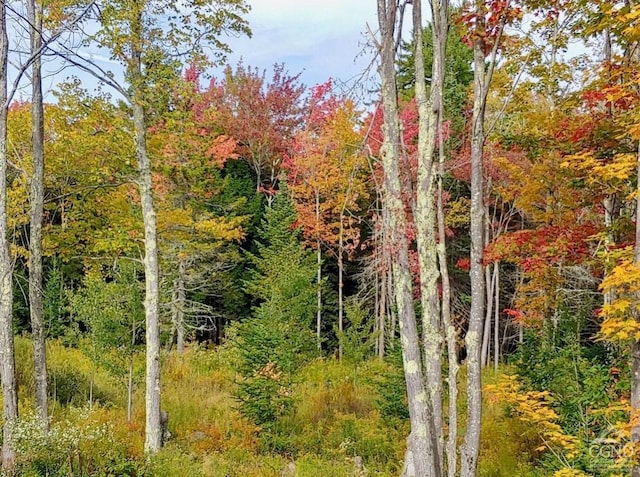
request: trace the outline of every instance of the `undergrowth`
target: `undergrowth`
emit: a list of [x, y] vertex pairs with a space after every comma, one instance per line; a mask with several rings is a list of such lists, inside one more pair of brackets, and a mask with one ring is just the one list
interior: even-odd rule
[[[144, 457], [144, 391], [140, 385], [135, 391], [132, 420], [126, 420], [126, 389], [105, 371], [93, 365], [80, 349], [66, 347], [60, 342], [49, 343], [51, 425], [49, 433], [40, 428], [33, 414], [33, 394], [31, 344], [26, 338], [16, 340], [17, 369], [20, 385], [21, 418], [18, 424], [18, 472], [24, 476], [178, 476], [263, 477], [287, 475], [307, 477], [395, 476], [400, 475], [409, 427], [402, 410], [405, 405], [401, 373], [393, 363], [371, 359], [358, 366], [320, 357], [299, 370], [294, 389], [292, 410], [267, 432], [245, 418], [233, 396], [237, 378], [233, 367], [234, 353], [224, 346], [215, 350], [192, 347], [181, 356], [170, 354], [163, 357], [162, 407], [169, 414], [168, 439], [160, 453], [149, 461]], [[484, 409], [480, 473], [482, 477], [515, 476], [541, 477], [532, 464], [533, 454], [522, 423], [506, 414], [500, 406], [487, 402]], [[486, 374], [485, 381], [491, 382], [493, 372]], [[463, 402], [459, 413], [464, 422]]]

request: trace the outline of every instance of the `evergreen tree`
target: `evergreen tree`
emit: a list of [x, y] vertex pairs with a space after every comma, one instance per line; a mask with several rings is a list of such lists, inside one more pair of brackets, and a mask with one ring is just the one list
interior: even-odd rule
[[255, 268], [245, 290], [260, 302], [253, 310], [253, 316], [236, 327], [234, 339], [240, 358], [238, 370], [242, 377], [236, 397], [241, 401], [241, 408], [247, 417], [265, 429], [271, 428], [279, 418], [285, 415], [293, 402], [292, 387], [296, 371], [311, 358], [314, 348], [314, 338], [311, 328], [315, 311], [315, 269], [313, 252], [304, 247], [299, 240], [300, 232], [295, 226], [296, 216], [284, 186], [267, 209], [259, 232], [260, 242], [257, 247], [257, 253], [249, 257]]

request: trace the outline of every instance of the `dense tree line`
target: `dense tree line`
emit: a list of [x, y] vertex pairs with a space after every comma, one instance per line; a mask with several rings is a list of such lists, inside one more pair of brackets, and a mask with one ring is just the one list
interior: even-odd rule
[[[269, 451], [286, 452], [286, 427], [294, 408], [295, 384], [302, 366], [322, 356], [352, 362], [355, 368], [372, 356], [395, 362], [402, 354], [402, 414], [410, 423], [403, 473], [408, 476], [478, 476], [483, 398], [483, 367], [507, 365], [511, 375], [485, 391], [511, 407], [514, 416], [536, 423], [541, 465], [558, 476], [603, 475], [620, 465], [637, 475], [640, 344], [637, 310], [640, 251], [638, 180], [640, 157], [638, 118], [638, 5], [634, 2], [447, 1], [377, 2], [378, 28], [369, 38], [378, 56], [379, 99], [372, 109], [364, 109], [330, 82], [307, 87], [281, 64], [268, 73], [240, 63], [210, 78], [210, 67], [229, 50], [220, 39], [224, 31], [248, 33], [246, 2], [64, 2], [45, 4], [34, 0], [18, 5], [2, 1], [0, 20], [0, 278], [0, 349], [3, 401], [3, 468], [14, 468], [13, 430], [18, 418], [13, 335], [30, 332], [34, 345], [35, 409], [45, 428], [50, 422], [45, 340], [58, 339], [87, 353], [96, 368], [106, 369], [127, 385], [129, 422], [134, 390], [140, 379], [135, 357], [145, 352], [145, 452], [155, 455], [163, 444], [160, 357], [204, 344], [234, 348], [237, 386], [235, 396], [244, 415], [258, 427]], [[112, 89], [89, 93], [78, 79], [58, 85], [54, 103], [43, 104], [40, 72], [43, 54], [58, 56]], [[69, 42], [78, 36], [111, 53], [125, 71], [121, 80], [81, 55]], [[597, 439], [615, 431], [616, 453], [593, 456]], [[13, 97], [20, 82], [30, 81], [33, 96], [26, 103]], [[28, 45], [8, 36], [8, 27], [28, 32]], [[412, 38], [402, 39], [402, 24], [412, 19]], [[570, 54], [575, 42], [583, 42], [585, 54]], [[204, 50], [213, 45], [220, 58], [206, 58]], [[8, 71], [10, 55], [19, 77]]]

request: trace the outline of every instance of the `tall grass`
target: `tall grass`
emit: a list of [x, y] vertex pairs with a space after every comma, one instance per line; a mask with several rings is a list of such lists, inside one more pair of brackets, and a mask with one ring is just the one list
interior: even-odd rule
[[[131, 423], [126, 420], [126, 387], [106, 371], [95, 366], [81, 349], [64, 347], [60, 342], [49, 342], [51, 428], [60, 436], [76, 432], [81, 443], [71, 450], [66, 448], [63, 441], [27, 439], [20, 455], [21, 475], [100, 476], [215, 476], [263, 477], [289, 475], [304, 477], [351, 477], [365, 474], [369, 476], [395, 476], [400, 474], [408, 425], [405, 419], [384, 416], [385, 407], [381, 405], [380, 380], [394, 372], [390, 364], [379, 360], [368, 361], [358, 367], [330, 359], [317, 359], [303, 368], [297, 377], [293, 411], [267, 434], [242, 416], [233, 397], [236, 380], [233, 352], [225, 347], [209, 350], [193, 346], [184, 355], [170, 354], [163, 357], [162, 408], [169, 414], [169, 435], [165, 447], [153, 460], [147, 461], [143, 453], [144, 427], [144, 390], [138, 385], [134, 397], [134, 411]], [[539, 477], [544, 475], [532, 465], [532, 443], [527, 441], [523, 424], [511, 417], [497, 404], [485, 403], [480, 468], [481, 477]], [[23, 423], [26, 427], [33, 404], [33, 391], [31, 343], [25, 337], [16, 340], [17, 367]], [[82, 429], [95, 428], [109, 431], [93, 437]], [[404, 393], [400, 385], [391, 398], [401, 400]], [[484, 381], [491, 382], [493, 373], [487, 373]], [[464, 416], [464, 401], [459, 412]], [[90, 393], [94, 399], [89, 409]]]

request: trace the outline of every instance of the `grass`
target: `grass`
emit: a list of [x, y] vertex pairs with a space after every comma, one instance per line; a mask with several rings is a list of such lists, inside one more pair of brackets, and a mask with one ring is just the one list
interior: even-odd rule
[[[241, 415], [232, 396], [236, 378], [233, 368], [233, 354], [224, 347], [212, 351], [194, 347], [181, 356], [171, 354], [163, 358], [162, 408], [168, 412], [170, 437], [165, 447], [150, 463], [146, 461], [143, 453], [144, 431], [144, 396], [141, 384], [135, 389], [133, 421], [127, 423], [125, 389], [121, 382], [93, 365], [82, 351], [53, 342], [48, 345], [50, 373], [54, 380], [51, 405], [53, 421], [80, 428], [84, 424], [67, 410], [87, 405], [91, 378], [93, 374], [95, 400], [92, 419], [110, 426], [109, 440], [79, 447], [71, 457], [66, 456], [57, 463], [48, 463], [47, 475], [30, 460], [27, 475], [166, 476], [184, 475], [209, 477], [278, 477], [291, 470], [291, 475], [302, 477], [351, 477], [359, 475], [359, 460], [363, 462], [368, 476], [397, 476], [401, 471], [408, 424], [401, 419], [382, 415], [378, 382], [393, 371], [389, 364], [376, 359], [366, 362], [356, 370], [353, 366], [330, 359], [317, 359], [300, 371], [294, 392], [296, 397], [294, 410], [267, 435]], [[522, 423], [510, 417], [497, 404], [485, 403], [482, 428], [483, 434], [479, 475], [483, 477], [515, 476], [539, 477], [543, 475], [532, 464], [532, 443], [527, 441]], [[17, 370], [23, 412], [33, 405], [31, 344], [26, 338], [16, 340]], [[459, 413], [464, 422], [464, 393], [461, 385], [462, 402]], [[492, 382], [494, 375], [492, 371], [485, 374], [485, 382]], [[82, 473], [78, 473], [78, 463], [84, 465]], [[68, 463], [74, 460], [76, 471]]]

